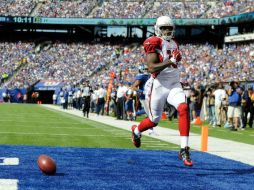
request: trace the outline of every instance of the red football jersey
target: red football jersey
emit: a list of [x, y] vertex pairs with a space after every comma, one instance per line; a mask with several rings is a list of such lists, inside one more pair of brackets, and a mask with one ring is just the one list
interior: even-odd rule
[[162, 63], [165, 59], [172, 57], [171, 56], [171, 52], [174, 50], [178, 50], [179, 48], [179, 47], [176, 41], [174, 40], [167, 41], [161, 38], [156, 36], [152, 36], [144, 41], [143, 46], [144, 44], [144, 49], [146, 54], [153, 53], [157, 53], [159, 54], [159, 58]]

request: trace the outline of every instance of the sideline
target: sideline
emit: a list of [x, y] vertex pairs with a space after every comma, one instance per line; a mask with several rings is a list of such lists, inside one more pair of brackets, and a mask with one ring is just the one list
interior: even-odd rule
[[[234, 142], [236, 141], [225, 140], [213, 137], [208, 137], [208, 153], [219, 156], [225, 158], [230, 159], [254, 166], [254, 145], [249, 145], [249, 144]], [[175, 144], [180, 145], [179, 133], [177, 130], [169, 129], [158, 126], [155, 129], [157, 135], [149, 135], [147, 131], [141, 134], [143, 135], [158, 139]], [[140, 124], [137, 122], [120, 120], [116, 120], [115, 118], [108, 116], [98, 116], [92, 113], [89, 116], [89, 120], [91, 120], [109, 125], [126, 130], [131, 131], [131, 126], [135, 124]], [[63, 110], [60, 106], [41, 104], [43, 107], [67, 113], [84, 118], [82, 111], [77, 110], [73, 109]], [[191, 148], [195, 150], [200, 151], [200, 145], [201, 139], [199, 134], [190, 133], [190, 138], [189, 143]], [[131, 133], [130, 136], [131, 138]]]

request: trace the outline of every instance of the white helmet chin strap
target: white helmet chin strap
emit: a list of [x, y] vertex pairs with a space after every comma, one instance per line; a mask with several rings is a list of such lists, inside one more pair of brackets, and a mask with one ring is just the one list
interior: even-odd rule
[[162, 33], [159, 27], [155, 25], [155, 32], [156, 36], [163, 38], [163, 39], [168, 41], [172, 39], [173, 35], [173, 31], [170, 32], [172, 33], [168, 36], [166, 35], [162, 35]]
[[170, 36], [164, 36], [166, 35], [162, 36], [160, 37], [163, 38], [163, 39], [168, 41], [172, 39], [173, 35], [172, 34], [172, 32]]

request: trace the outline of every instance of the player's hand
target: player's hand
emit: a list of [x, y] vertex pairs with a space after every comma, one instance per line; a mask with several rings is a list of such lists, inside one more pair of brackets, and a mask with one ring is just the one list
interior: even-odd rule
[[171, 55], [173, 56], [169, 59], [174, 63], [178, 63], [177, 62], [181, 61], [182, 58], [181, 53], [178, 49], [174, 50], [173, 50]]

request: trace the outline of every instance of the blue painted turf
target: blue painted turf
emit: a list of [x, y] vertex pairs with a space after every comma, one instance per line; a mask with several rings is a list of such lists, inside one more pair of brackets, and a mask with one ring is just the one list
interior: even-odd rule
[[[228, 189], [233, 190], [237, 190], [242, 189], [247, 190], [254, 189], [254, 167], [230, 160], [225, 159], [205, 153], [197, 152], [192, 152], [192, 156], [195, 165], [191, 168], [185, 167], [182, 162], [178, 160], [176, 151], [161, 151], [118, 149], [73, 148], [55, 147], [17, 146], [5, 146], [0, 146], [0, 157], [18, 157], [20, 160], [20, 166], [0, 166], [0, 178], [8, 179], [19, 179], [19, 190], [43, 190], [47, 189], [52, 190], [104, 190], [110, 190], [123, 189], [129, 190], [133, 189], [138, 190], [163, 190], [174, 189], [203, 190], [207, 189], [216, 190], [220, 189], [224, 190]], [[37, 159], [40, 154], [47, 154], [56, 160], [57, 164], [57, 172], [55, 176], [47, 176], [41, 173], [36, 164]]]

